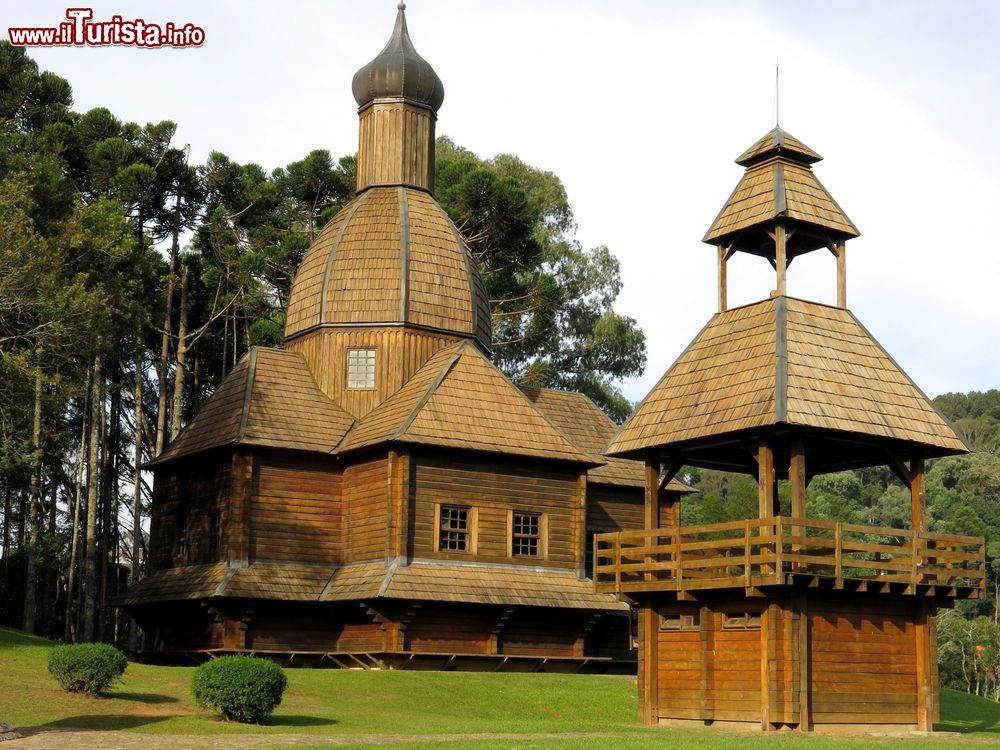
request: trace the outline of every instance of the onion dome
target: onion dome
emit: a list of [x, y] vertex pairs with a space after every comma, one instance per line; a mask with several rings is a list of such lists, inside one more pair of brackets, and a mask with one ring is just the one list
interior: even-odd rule
[[353, 78], [352, 91], [360, 109], [377, 100], [394, 99], [424, 106], [436, 113], [443, 102], [444, 90], [442, 82], [433, 69], [416, 51], [409, 36], [405, 16], [405, 3], [399, 2], [396, 22], [391, 37], [383, 50], [370, 62], [357, 71]]
[[484, 353], [491, 352], [491, 317], [489, 301], [476, 261], [455, 225], [427, 191], [401, 186], [375, 186], [359, 194], [320, 233], [305, 256], [293, 283], [286, 316], [286, 342], [318, 328], [352, 326], [395, 326], [475, 340]]

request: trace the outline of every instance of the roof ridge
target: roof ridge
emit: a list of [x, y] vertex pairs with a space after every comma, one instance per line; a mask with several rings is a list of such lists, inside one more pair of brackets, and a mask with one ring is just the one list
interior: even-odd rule
[[239, 426], [236, 438], [233, 442], [237, 444], [241, 443], [245, 437], [251, 402], [253, 395], [254, 378], [255, 374], [257, 354], [259, 347], [254, 345], [248, 353], [248, 366], [247, 379], [244, 388], [244, 393], [241, 417]]
[[416, 418], [458, 360], [464, 351], [471, 343], [466, 340], [461, 342], [456, 346], [455, 351], [442, 366], [438, 374], [418, 400], [409, 414], [403, 421], [397, 431], [387, 439], [391, 442], [401, 439]]

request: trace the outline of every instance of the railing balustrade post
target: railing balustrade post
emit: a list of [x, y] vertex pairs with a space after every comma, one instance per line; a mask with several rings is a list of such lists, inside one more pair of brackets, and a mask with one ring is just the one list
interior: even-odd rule
[[621, 535], [619, 532], [614, 539], [614, 554], [615, 566], [614, 570], [616, 590], [619, 595], [622, 591], [621, 582], [621, 566], [622, 554]]
[[842, 522], [837, 521], [835, 529], [835, 576], [836, 580], [835, 585], [838, 589], [843, 588], [843, 569]]
[[674, 553], [676, 589], [678, 591], [682, 590], [683, 580], [683, 576], [681, 566], [681, 541], [680, 526], [673, 527], [674, 541]]
[[750, 588], [752, 579], [751, 568], [751, 553], [750, 534], [751, 522], [748, 518], [744, 523], [744, 567], [745, 587]]
[[781, 582], [784, 574], [783, 565], [783, 540], [782, 536], [783, 526], [782, 519], [779, 515], [772, 520], [772, 533], [774, 534], [775, 554], [775, 571], [776, 581]]

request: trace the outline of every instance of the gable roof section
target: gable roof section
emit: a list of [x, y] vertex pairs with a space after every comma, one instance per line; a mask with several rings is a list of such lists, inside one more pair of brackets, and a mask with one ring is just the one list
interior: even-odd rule
[[466, 341], [440, 350], [398, 391], [362, 419], [347, 435], [337, 449], [338, 454], [386, 442], [400, 442], [596, 464], [603, 463], [599, 457], [585, 454], [554, 426], [474, 345]]
[[[536, 407], [583, 451], [587, 453], [600, 454], [619, 428], [593, 401], [582, 393], [554, 389], [519, 386], [521, 390]], [[643, 464], [633, 460], [609, 457], [605, 465], [592, 468], [588, 472], [588, 481], [602, 484], [641, 487], [645, 484]], [[672, 480], [667, 486], [667, 490], [689, 492], [691, 488]]]
[[329, 452], [350, 429], [355, 420], [319, 390], [301, 353], [254, 347], [238, 364], [187, 426], [163, 453], [150, 464], [156, 464], [224, 445], [239, 444], [322, 452]]
[[966, 452], [969, 447], [850, 311], [792, 298], [779, 297], [717, 314], [665, 374], [608, 446], [608, 455], [632, 454], [649, 449], [782, 423], [909, 442], [935, 448], [939, 454]]

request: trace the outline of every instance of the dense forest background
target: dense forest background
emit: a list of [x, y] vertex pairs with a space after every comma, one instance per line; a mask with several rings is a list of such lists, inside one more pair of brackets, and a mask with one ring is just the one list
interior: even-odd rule
[[[217, 150], [202, 164], [191, 164], [186, 146], [175, 142], [175, 123], [124, 123], [106, 108], [75, 113], [68, 81], [39, 69], [21, 48], [0, 45], [0, 623], [67, 640], [127, 641], [129, 627], [107, 601], [143, 572], [150, 488], [140, 467], [163, 449], [252, 345], [281, 347], [285, 307], [295, 270], [316, 233], [353, 196], [356, 158], [317, 150], [270, 172], [256, 164], [238, 164]], [[615, 385], [645, 368], [645, 338], [635, 322], [612, 308], [621, 286], [618, 262], [608, 247], [581, 248], [568, 198], [559, 177], [506, 154], [484, 160], [443, 136], [437, 143], [436, 198], [470, 240], [494, 307], [495, 363], [516, 382], [583, 391], [618, 422], [633, 408]], [[939, 396], [934, 403], [966, 434], [976, 453], [934, 461], [928, 474], [927, 497], [931, 529], [988, 538], [989, 591], [986, 599], [966, 603], [939, 618], [942, 678], [946, 684], [1000, 697], [1000, 391]], [[897, 528], [909, 526], [909, 494], [887, 468], [817, 476], [807, 490], [810, 516]], [[684, 523], [707, 523], [753, 516], [758, 504], [753, 478], [686, 468], [680, 476], [697, 491], [684, 500]]]

